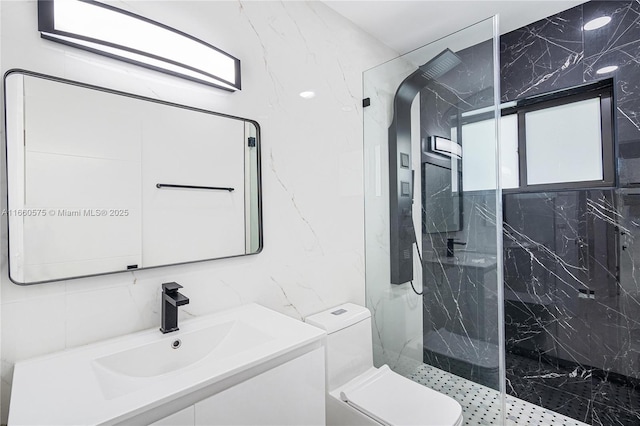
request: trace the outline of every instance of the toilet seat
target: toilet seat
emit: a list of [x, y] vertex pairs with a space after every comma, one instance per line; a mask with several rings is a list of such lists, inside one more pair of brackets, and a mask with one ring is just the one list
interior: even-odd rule
[[372, 368], [339, 389], [340, 399], [355, 409], [386, 426], [407, 426], [411, 425], [430, 426], [458, 426], [463, 424], [462, 409], [459, 403], [450, 397], [423, 386], [393, 372], [388, 366], [384, 365], [380, 369]]

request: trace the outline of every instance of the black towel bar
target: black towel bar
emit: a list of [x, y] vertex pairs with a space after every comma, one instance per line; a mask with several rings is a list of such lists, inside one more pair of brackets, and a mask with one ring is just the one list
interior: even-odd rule
[[217, 190], [234, 191], [234, 188], [230, 187], [218, 187], [200, 186], [188, 185], [166, 184], [158, 183], [157, 182], [156, 187], [160, 189], [163, 188], [177, 188], [196, 189]]

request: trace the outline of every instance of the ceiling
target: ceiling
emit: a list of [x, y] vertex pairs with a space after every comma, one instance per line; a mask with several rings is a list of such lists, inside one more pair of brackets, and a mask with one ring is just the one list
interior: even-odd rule
[[354, 23], [368, 33], [400, 54], [408, 52], [495, 14], [500, 14], [500, 33], [503, 34], [577, 5], [586, 2], [573, 0], [513, 0], [509, 1], [463, 0], [382, 1], [360, 0], [331, 1], [327, 0], [325, 4]]

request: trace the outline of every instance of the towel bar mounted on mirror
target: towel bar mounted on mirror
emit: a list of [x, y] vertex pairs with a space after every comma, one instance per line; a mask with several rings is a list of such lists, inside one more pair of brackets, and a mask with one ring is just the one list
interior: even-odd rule
[[200, 186], [188, 185], [166, 184], [159, 183], [155, 186], [160, 189], [165, 188], [178, 188], [195, 189], [218, 190], [223, 190], [231, 192], [235, 189], [231, 187], [218, 187]]

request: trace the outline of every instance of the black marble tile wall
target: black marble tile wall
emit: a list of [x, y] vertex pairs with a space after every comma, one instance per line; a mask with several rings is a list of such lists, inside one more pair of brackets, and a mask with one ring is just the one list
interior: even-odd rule
[[[599, 425], [640, 425], [640, 275], [637, 271], [640, 249], [635, 243], [640, 236], [640, 187], [640, 140], [640, 1], [592, 1], [501, 36], [501, 72], [502, 102], [568, 88], [606, 78], [614, 78], [615, 115], [618, 187], [607, 190], [589, 190], [504, 195], [504, 254], [507, 390], [511, 394], [590, 424]], [[599, 16], [611, 16], [611, 23], [597, 30], [583, 32], [582, 25]], [[618, 70], [604, 74], [597, 73], [603, 66], [618, 65]]]
[[[444, 185], [431, 184], [435, 190], [423, 193], [423, 199], [432, 204], [423, 206], [423, 224], [424, 238], [421, 245], [423, 264], [423, 319], [424, 341], [423, 360], [429, 364], [495, 389], [500, 389], [500, 356], [498, 335], [499, 327], [497, 313], [499, 308], [497, 287], [496, 194], [491, 190], [460, 194], [459, 190], [453, 191], [451, 176], [457, 176], [462, 164], [456, 159], [447, 159], [443, 166], [435, 166], [428, 157], [423, 155], [424, 167], [439, 167], [447, 178]], [[493, 44], [489, 41], [456, 53], [461, 63], [449, 72], [433, 81], [421, 92], [421, 139], [426, 142], [430, 136], [452, 137], [452, 129], [463, 112], [494, 105], [493, 76]], [[445, 221], [441, 218], [460, 213], [462, 223], [461, 227], [433, 226]], [[447, 240], [451, 238], [464, 245], [455, 245], [455, 255], [447, 256]], [[423, 188], [429, 188], [425, 183], [426, 173], [423, 177]], [[456, 208], [451, 208], [452, 201]]]
[[618, 212], [615, 206], [617, 197], [614, 190], [583, 190], [548, 193], [524, 194], [505, 194], [504, 199], [504, 251], [505, 305], [508, 391], [513, 395], [588, 423], [593, 420], [597, 393], [593, 389], [604, 384], [623, 389], [635, 373], [630, 372], [623, 335], [626, 323], [619, 307], [618, 265], [616, 261], [619, 233]]
[[622, 186], [640, 184], [640, 35], [640, 3], [636, 1], [618, 2], [597, 1], [587, 3], [582, 7], [585, 21], [600, 16], [612, 16], [611, 23], [597, 30], [584, 32], [585, 57], [584, 62], [584, 81], [592, 81], [600, 78], [596, 71], [604, 66], [615, 65], [619, 67], [615, 72], [616, 120], [619, 149], [620, 182]]
[[584, 50], [582, 36], [582, 8], [578, 7], [560, 13], [503, 35], [500, 40], [500, 55], [501, 97], [504, 102], [583, 83], [583, 62]]
[[[591, 1], [501, 36], [500, 49], [501, 103], [550, 92], [613, 77], [617, 183], [615, 188], [571, 190], [541, 193], [506, 193], [503, 197], [504, 237], [503, 241], [507, 391], [513, 395], [592, 425], [640, 426], [640, 0], [626, 1]], [[482, 253], [495, 252], [495, 227], [492, 210], [495, 200], [486, 194], [464, 195], [462, 209], [464, 218], [461, 232], [428, 234], [422, 246], [425, 251], [424, 284], [425, 361], [495, 388], [495, 328], [490, 311], [497, 297], [485, 283], [494, 282], [495, 261]], [[458, 53], [463, 63], [440, 80], [440, 85], [422, 93], [423, 117], [423, 137], [433, 134], [450, 135], [453, 113], [491, 104], [491, 61], [485, 61], [492, 46], [486, 42]], [[452, 237], [467, 243], [466, 252], [453, 263], [445, 258], [446, 239]], [[599, 29], [584, 32], [583, 25], [599, 16], [611, 16], [611, 23]], [[613, 72], [598, 75], [598, 70], [611, 64], [619, 67]]]

